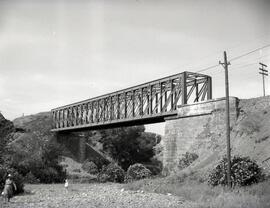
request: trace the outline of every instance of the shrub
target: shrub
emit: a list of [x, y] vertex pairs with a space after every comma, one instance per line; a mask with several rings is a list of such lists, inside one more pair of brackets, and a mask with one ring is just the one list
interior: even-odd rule
[[24, 192], [24, 188], [23, 177], [14, 169], [6, 167], [1, 165], [0, 168], [0, 190], [3, 190], [5, 182], [6, 179], [8, 174], [11, 174], [16, 185], [17, 189], [15, 192], [15, 194], [18, 194]]
[[62, 166], [58, 163], [58, 157], [61, 153], [61, 146], [53, 140], [46, 141], [46, 137], [41, 137], [38, 133], [34, 133], [35, 137], [31, 134], [24, 135], [10, 145], [7, 147], [8, 152], [5, 156], [5, 162], [6, 166], [11, 167], [17, 170], [21, 175], [26, 176], [30, 172], [42, 183], [56, 183], [63, 182], [66, 177], [66, 173]]
[[24, 178], [24, 182], [27, 183], [32, 184], [36, 184], [40, 183], [40, 180], [35, 177], [31, 171], [25, 175]]
[[151, 163], [144, 163], [144, 166], [148, 169], [150, 170], [152, 175], [160, 175], [162, 171], [162, 163], [160, 161], [153, 159], [152, 158]]
[[183, 154], [179, 161], [178, 166], [179, 169], [181, 170], [187, 167], [198, 158], [198, 155], [195, 153], [185, 152], [187, 153]]
[[124, 181], [125, 177], [125, 172], [121, 167], [116, 164], [115, 164], [112, 163], [107, 166], [104, 166], [101, 171], [98, 175], [98, 181], [101, 182], [116, 182], [120, 183]]
[[95, 175], [96, 174], [98, 174], [98, 168], [96, 164], [94, 162], [90, 161], [87, 161], [83, 163], [82, 167], [83, 171], [84, 169], [87, 173]]
[[82, 171], [79, 169], [73, 169], [73, 172], [77, 172], [80, 173]]
[[139, 163], [137, 163], [135, 164], [130, 166], [127, 171], [126, 181], [141, 180], [139, 179], [147, 178], [151, 176], [151, 171], [148, 169], [143, 165]]
[[[244, 157], [234, 156], [231, 162], [231, 177], [232, 185], [235, 186], [245, 186], [260, 182], [264, 179], [264, 176], [260, 167], [257, 165], [255, 161], [253, 161], [248, 157]], [[213, 186], [219, 185], [226, 185], [227, 183], [227, 158], [223, 158], [214, 170], [210, 173], [208, 183]]]
[[59, 183], [63, 182], [66, 177], [66, 172], [63, 171], [61, 166], [56, 166], [52, 167], [40, 167], [32, 170], [33, 175], [40, 180], [41, 183]]

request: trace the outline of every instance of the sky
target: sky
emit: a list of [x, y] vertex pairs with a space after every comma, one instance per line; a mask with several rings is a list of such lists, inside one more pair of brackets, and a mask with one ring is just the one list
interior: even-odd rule
[[[228, 59], [235, 57], [257, 48], [270, 44], [270, 0], [144, 0], [23, 0], [0, 0], [0, 111], [8, 119], [12, 120], [17, 117], [50, 110], [56, 107], [115, 91], [184, 71], [191, 71], [195, 72], [209, 66], [214, 65], [223, 60], [223, 50], [227, 51]], [[231, 62], [229, 67], [230, 89], [230, 95], [242, 98], [258, 97], [262, 95], [262, 77], [258, 74], [259, 62], [270, 65], [270, 46], [237, 60]], [[202, 72], [213, 77], [213, 98], [225, 97], [224, 83], [224, 69], [221, 66]], [[164, 134], [164, 124], [147, 125], [147, 130]], [[266, 94], [270, 94], [269, 78], [266, 78]]]

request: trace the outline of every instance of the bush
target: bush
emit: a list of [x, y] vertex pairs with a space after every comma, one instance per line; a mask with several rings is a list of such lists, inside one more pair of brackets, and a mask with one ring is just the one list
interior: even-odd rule
[[63, 171], [61, 166], [55, 166], [53, 167], [40, 167], [32, 170], [33, 175], [38, 179], [39, 179], [41, 183], [59, 183], [63, 182], [66, 177], [66, 172]]
[[98, 174], [98, 168], [96, 164], [94, 162], [90, 161], [87, 161], [83, 163], [82, 167], [83, 171], [84, 169], [87, 173], [95, 175], [96, 174]]
[[195, 153], [186, 152], [186, 153], [182, 155], [181, 159], [179, 161], [178, 168], [181, 170], [187, 167], [198, 158], [198, 155]]
[[116, 164], [115, 164], [112, 163], [107, 166], [104, 166], [101, 171], [98, 175], [98, 181], [101, 182], [116, 182], [120, 183], [124, 181], [125, 177], [125, 172], [121, 167]]
[[63, 182], [66, 177], [66, 173], [62, 166], [59, 164], [58, 159], [61, 153], [61, 147], [58, 143], [53, 140], [47, 141], [42, 137], [35, 133], [35, 138], [33, 135], [29, 135], [28, 134], [29, 138], [25, 135], [15, 142], [8, 146], [7, 151], [8, 152], [5, 156], [5, 162], [6, 166], [11, 167], [17, 170], [22, 176], [26, 176], [30, 172], [42, 183], [56, 183]]
[[40, 180], [35, 177], [31, 171], [25, 175], [24, 178], [24, 182], [27, 183], [32, 184], [36, 184], [40, 183]]
[[162, 163], [160, 161], [153, 159], [152, 158], [151, 163], [144, 163], [144, 166], [148, 169], [150, 170], [152, 175], [160, 175], [162, 171]]
[[[253, 161], [248, 157], [244, 157], [234, 156], [231, 162], [231, 177], [232, 185], [235, 186], [245, 186], [260, 182], [264, 179], [264, 176], [261, 169], [256, 163], [257, 162]], [[226, 185], [227, 183], [227, 158], [223, 158], [214, 170], [210, 173], [208, 183], [213, 186], [219, 185]]]
[[1, 165], [0, 168], [0, 190], [3, 190], [5, 184], [5, 180], [6, 180], [8, 174], [11, 174], [16, 185], [17, 189], [15, 192], [15, 194], [18, 194], [24, 192], [24, 188], [23, 177], [14, 169], [6, 167]]
[[74, 169], [71, 171], [80, 173], [81, 171], [81, 169]]
[[147, 178], [151, 176], [151, 171], [148, 169], [143, 165], [139, 163], [137, 163], [135, 164], [130, 166], [127, 171], [126, 181], [141, 180], [139, 179]]

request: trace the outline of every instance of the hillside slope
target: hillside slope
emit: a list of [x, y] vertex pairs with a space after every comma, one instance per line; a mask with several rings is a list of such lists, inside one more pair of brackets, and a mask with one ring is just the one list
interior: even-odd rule
[[240, 113], [235, 126], [233, 127], [232, 134], [232, 152], [235, 154], [250, 156], [251, 158], [255, 160], [262, 165], [262, 161], [270, 157], [270, 96], [258, 98], [244, 100], [240, 100], [239, 107]]
[[0, 138], [1, 142], [3, 140], [11, 133], [15, 130], [14, 126], [12, 122], [6, 119], [5, 118], [0, 112]]
[[4, 155], [4, 154], [6, 150], [6, 146], [9, 141], [12, 140], [12, 135], [15, 130], [15, 128], [12, 122], [4, 118], [4, 117], [0, 112], [0, 162], [2, 162]]
[[[263, 97], [248, 99], [240, 99], [238, 105], [238, 116], [236, 122], [231, 127], [231, 152], [232, 156], [236, 155], [241, 156], [247, 156], [256, 161], [260, 166], [264, 168], [266, 173], [270, 173], [270, 168], [265, 161], [266, 159], [270, 157], [270, 96]], [[225, 126], [224, 129], [219, 129], [214, 132], [208, 132], [207, 134], [203, 134], [211, 144], [210, 144], [204, 140], [197, 140], [190, 146], [190, 151], [199, 155], [199, 158], [196, 160], [187, 168], [183, 171], [195, 171], [204, 178], [217, 164], [220, 159], [226, 155], [227, 149], [226, 151]]]
[[17, 128], [21, 128], [25, 130], [26, 131], [33, 132], [38, 131], [38, 132], [47, 134], [51, 132], [50, 131], [52, 127], [52, 120], [51, 113], [49, 112], [42, 112], [37, 114], [20, 117], [13, 120], [14, 126]]

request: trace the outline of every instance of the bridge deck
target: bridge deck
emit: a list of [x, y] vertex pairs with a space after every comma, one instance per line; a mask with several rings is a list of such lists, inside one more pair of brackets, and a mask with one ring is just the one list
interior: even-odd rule
[[201, 101], [212, 98], [212, 81], [210, 76], [189, 72], [184, 72], [156, 80], [122, 90], [82, 101], [53, 109], [52, 112], [54, 123], [53, 131], [71, 131], [87, 129], [94, 129], [108, 127], [144, 124], [160, 122], [164, 121], [164, 118], [177, 114], [177, 106]]

